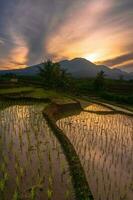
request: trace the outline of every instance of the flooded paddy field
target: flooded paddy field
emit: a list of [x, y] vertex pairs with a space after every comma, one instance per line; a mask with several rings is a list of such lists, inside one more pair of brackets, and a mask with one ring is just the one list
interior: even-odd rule
[[72, 116], [62, 119], [58, 120], [57, 124], [60, 129], [64, 132], [69, 139], [73, 145], [79, 157], [83, 167], [91, 190], [95, 200], [133, 200], [133, 117], [115, 113], [108, 108], [100, 105], [93, 104], [88, 107], [82, 112], [78, 115]]
[[0, 114], [0, 200], [16, 200], [20, 199], [25, 200], [35, 200], [33, 199], [42, 200], [74, 200], [75, 198], [68, 164], [61, 148], [61, 146], [51, 130], [48, 126], [42, 114], [42, 110], [45, 105], [37, 105], [16, 105], [5, 108], [1, 107]]

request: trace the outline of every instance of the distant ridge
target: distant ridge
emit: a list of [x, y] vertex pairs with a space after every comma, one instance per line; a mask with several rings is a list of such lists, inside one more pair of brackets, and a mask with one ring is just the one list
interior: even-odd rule
[[[107, 78], [115, 79], [119, 79], [122, 75], [122, 77], [127, 80], [133, 79], [133, 73], [128, 73], [117, 68], [113, 69], [103, 65], [97, 65], [83, 58], [75, 58], [71, 60], [66, 60], [60, 61], [60, 64], [63, 69], [65, 69], [75, 77], [80, 78], [86, 78], [95, 77], [99, 71], [104, 71]], [[39, 73], [39, 66], [41, 67], [41, 64], [39, 64], [37, 65], [36, 65], [28, 67], [22, 69], [8, 70], [2, 70], [0, 71], [0, 75], [3, 75], [8, 73], [12, 73], [18, 75], [35, 75]]]
[[94, 77], [96, 76], [98, 72], [103, 71], [105, 72], [106, 77], [113, 79], [118, 79], [122, 76], [126, 79], [133, 79], [133, 74], [128, 73], [119, 69], [112, 69], [106, 66], [102, 65], [97, 65], [83, 58], [77, 58], [70, 60], [71, 61], [67, 60], [61, 61], [60, 63], [63, 68], [68, 70], [73, 76], [78, 77], [85, 78], [90, 77]]

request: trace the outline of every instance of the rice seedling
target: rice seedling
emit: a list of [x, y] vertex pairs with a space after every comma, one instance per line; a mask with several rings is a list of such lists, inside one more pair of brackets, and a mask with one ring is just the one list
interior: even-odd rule
[[69, 200], [70, 196], [70, 191], [68, 189], [65, 193], [65, 199], [68, 200]]
[[[61, 149], [61, 146], [46, 122], [40, 110], [40, 107], [44, 108], [44, 104], [42, 105], [38, 104], [36, 105], [14, 105], [5, 109], [5, 110], [0, 111], [0, 131], [1, 129], [0, 138], [0, 199], [13, 200], [30, 199], [32, 200], [37, 199], [41, 200], [46, 199], [51, 199], [57, 197], [58, 199], [65, 200], [65, 192], [68, 188], [67, 179], [71, 180], [69, 184], [73, 190], [71, 178], [68, 172], [64, 175], [63, 182], [61, 182], [62, 171], [65, 171], [66, 167], [69, 170], [67, 161], [66, 161]], [[74, 196], [70, 193], [69, 200], [74, 200]], [[57, 155], [59, 152], [59, 159], [57, 159]]]
[[3, 193], [4, 193], [5, 189], [6, 183], [4, 179], [4, 178], [0, 180], [0, 192]]
[[[66, 118], [60, 119], [57, 123], [58, 127], [63, 131], [73, 145], [79, 157], [86, 174], [87, 179], [90, 186], [95, 200], [103, 199], [114, 200], [114, 199], [121, 200], [122, 197], [128, 200], [132, 200], [133, 192], [130, 188], [130, 184], [132, 180], [133, 174], [133, 163], [132, 154], [133, 148], [132, 144], [133, 122], [133, 118], [125, 115], [119, 114], [115, 114], [111, 115], [110, 110], [102, 106], [94, 104], [85, 109], [90, 112], [82, 112], [78, 115], [72, 116]], [[107, 111], [109, 114], [103, 116], [103, 110], [105, 114]]]
[[18, 190], [15, 190], [14, 194], [13, 195], [13, 200], [20, 200], [20, 194]]
[[52, 190], [48, 188], [47, 192], [48, 200], [51, 200], [53, 195], [53, 191]]
[[34, 187], [31, 188], [30, 196], [31, 198], [29, 199], [34, 200], [36, 199], [36, 188]]

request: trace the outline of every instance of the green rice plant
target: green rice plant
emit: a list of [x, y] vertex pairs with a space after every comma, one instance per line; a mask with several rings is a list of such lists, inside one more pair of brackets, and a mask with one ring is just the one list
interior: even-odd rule
[[[11, 124], [7, 125], [6, 119], [3, 120], [6, 127], [3, 126], [2, 132], [3, 134], [5, 130], [5, 135], [6, 141], [3, 136], [2, 143], [4, 139], [5, 145], [6, 145], [4, 151], [5, 153], [2, 160], [4, 164], [0, 166], [3, 168], [2, 173], [3, 184], [5, 180], [5, 186], [6, 192], [11, 185], [11, 192], [14, 185], [14, 181], [15, 183], [16, 187], [13, 193], [4, 194], [8, 198], [12, 200], [29, 199], [38, 199], [39, 197], [38, 193], [40, 190], [42, 194], [45, 194], [44, 187], [45, 180], [45, 176], [43, 176], [44, 172], [49, 171], [48, 180], [48, 185], [46, 191], [46, 199], [52, 200], [53, 196], [54, 187], [53, 183], [54, 179], [53, 172], [55, 172], [55, 176], [61, 175], [60, 167], [59, 162], [56, 158], [56, 153], [53, 147], [57, 146], [59, 150], [60, 155], [61, 149], [60, 145], [57, 145], [58, 141], [55, 137], [43, 118], [43, 116], [37, 115], [34, 117], [33, 109], [19, 106], [8, 109], [5, 116]], [[28, 187], [28, 183], [33, 183], [37, 180], [37, 184], [30, 189], [25, 189]], [[7, 171], [7, 166], [9, 169], [11, 174], [11, 178], [8, 184], [6, 184], [10, 177]], [[22, 188], [23, 192], [22, 195], [19, 187], [25, 183], [24, 187]], [[28, 174], [30, 167], [34, 167], [31, 174]], [[63, 198], [60, 196], [63, 193], [59, 193], [59, 200]], [[59, 170], [57, 174], [56, 173], [55, 167]], [[63, 189], [67, 187], [64, 182]], [[60, 156], [61, 157], [60, 162], [62, 158], [64, 161], [64, 157]], [[30, 158], [33, 161], [30, 164]], [[65, 167], [62, 166], [62, 172]], [[31, 150], [34, 149], [35, 153]], [[1, 121], [0, 123], [0, 129], [1, 127]], [[45, 147], [46, 151], [43, 151]], [[45, 146], [45, 141], [47, 142]], [[21, 152], [22, 148], [24, 150]], [[34, 133], [36, 136], [35, 138]], [[3, 143], [2, 146], [3, 149]]]
[[4, 179], [1, 179], [0, 182], [0, 191], [3, 193], [5, 189], [6, 183]]
[[24, 168], [22, 167], [20, 167], [20, 174], [21, 180], [24, 176]]
[[1, 166], [1, 172], [4, 174], [6, 171], [6, 164], [3, 162]]
[[4, 173], [4, 178], [5, 182], [7, 182], [9, 178], [9, 176], [7, 172]]
[[17, 190], [18, 188], [19, 190], [20, 182], [18, 175], [17, 175], [15, 180], [17, 188]]
[[15, 167], [16, 174], [19, 174], [19, 170], [20, 166], [17, 161], [16, 163], [15, 161], [14, 169]]
[[50, 187], [52, 187], [53, 183], [53, 179], [51, 175], [48, 177], [49, 188]]
[[31, 144], [30, 135], [28, 131], [26, 133], [28, 144], [28, 151], [30, 148]]
[[65, 165], [64, 161], [61, 161], [61, 170], [62, 174], [65, 174]]
[[67, 190], [65, 193], [65, 199], [68, 200], [70, 199], [70, 190]]
[[39, 180], [39, 185], [40, 185], [44, 184], [45, 180], [45, 176], [42, 176]]
[[11, 200], [20, 200], [20, 194], [18, 190], [16, 190], [13, 195], [13, 199]]
[[35, 200], [36, 198], [36, 189], [37, 188], [33, 187], [32, 186], [30, 194], [30, 198], [31, 200]]
[[18, 166], [19, 167], [20, 166], [19, 155], [18, 156], [17, 152], [15, 152], [15, 162]]
[[53, 195], [53, 192], [49, 187], [47, 191], [48, 200], [51, 200]]

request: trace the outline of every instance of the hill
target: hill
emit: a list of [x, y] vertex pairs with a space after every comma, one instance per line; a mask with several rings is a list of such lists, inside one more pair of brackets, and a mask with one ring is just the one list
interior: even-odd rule
[[[97, 73], [101, 71], [101, 70], [104, 71], [107, 78], [115, 79], [119, 79], [121, 76], [125, 79], [133, 79], [133, 74], [125, 72], [119, 69], [112, 69], [106, 66], [102, 65], [97, 65], [83, 58], [77, 58], [70, 60], [66, 60], [60, 61], [60, 63], [61, 67], [65, 69], [75, 77], [82, 78], [96, 77]], [[8, 70], [2, 70], [0, 71], [0, 75], [3, 75], [8, 73], [12, 73], [18, 75], [35, 75], [39, 73], [39, 66], [41, 66], [41, 64], [37, 64], [39, 65], [36, 65], [28, 67], [22, 69]]]
[[121, 75], [122, 76], [126, 79], [127, 79], [131, 78], [128, 73], [125, 72], [119, 69], [112, 69], [106, 66], [102, 65], [97, 65], [85, 59], [81, 58], [75, 58], [75, 59], [68, 61], [69, 60], [61, 61], [60, 63], [62, 67], [68, 70], [73, 76], [78, 77], [85, 78], [90, 77], [94, 77], [96, 76], [98, 72], [103, 71], [105, 72], [106, 77], [113, 79], [119, 79]]

